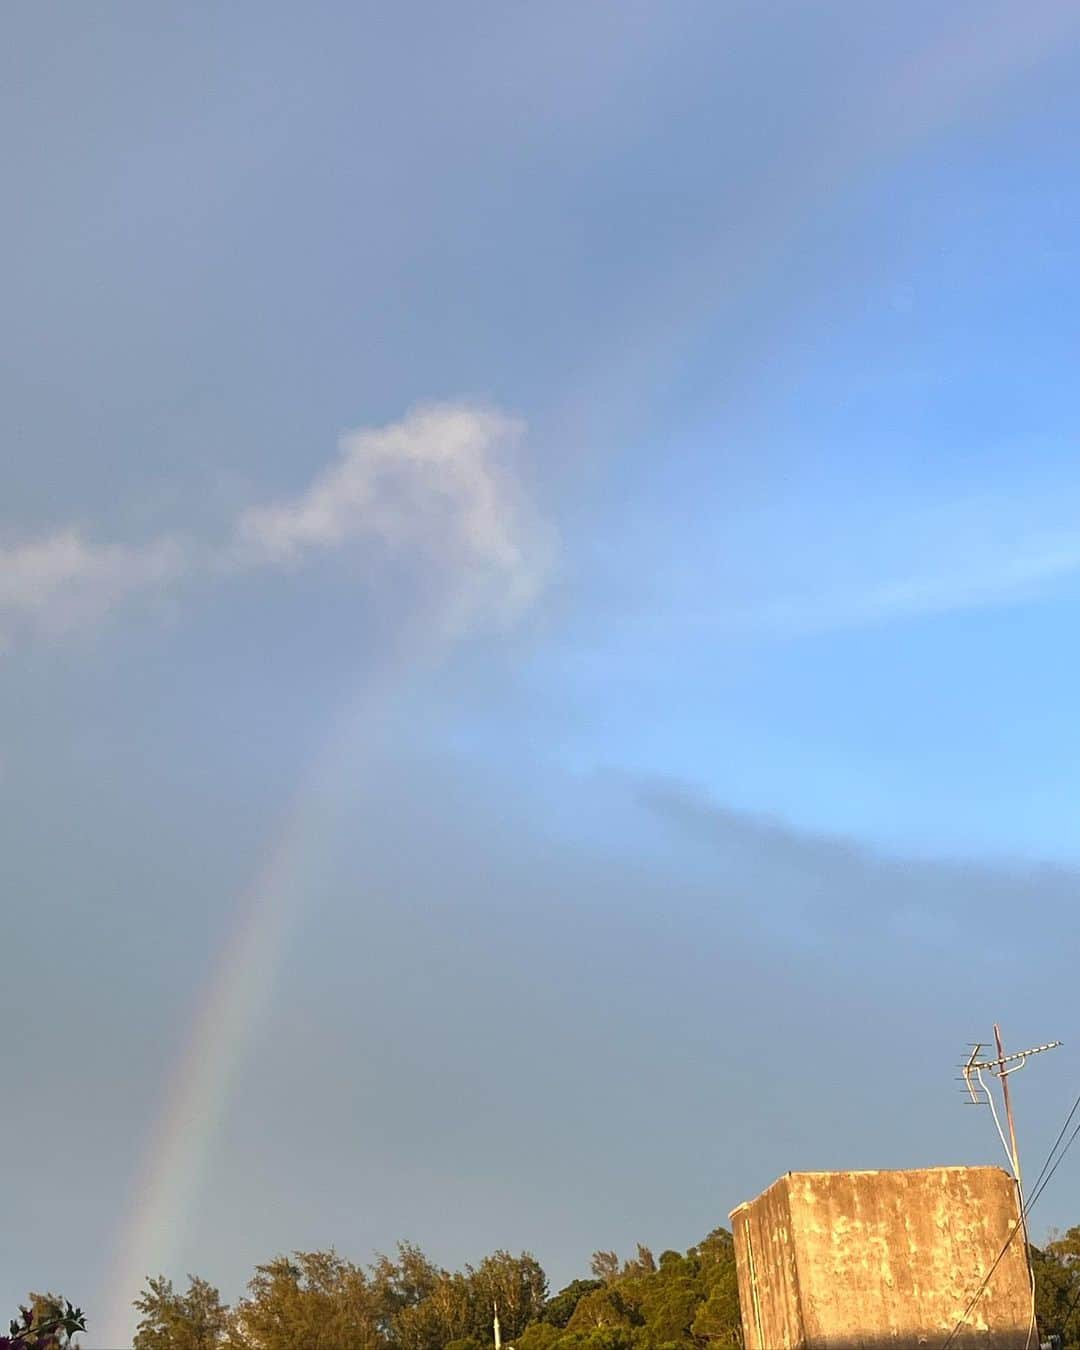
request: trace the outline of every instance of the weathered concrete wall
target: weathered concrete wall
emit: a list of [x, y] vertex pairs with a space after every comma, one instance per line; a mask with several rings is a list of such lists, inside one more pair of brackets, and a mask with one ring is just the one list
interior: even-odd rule
[[[1001, 1169], [955, 1167], [881, 1172], [790, 1173], [731, 1215], [746, 1350], [902, 1350], [918, 1346], [940, 1347], [949, 1336], [1019, 1220], [1015, 1184]], [[952, 1346], [1000, 1350], [1025, 1350], [1031, 1314], [1030, 1274], [1021, 1236], [1010, 1245]]]
[[740, 1308], [746, 1350], [760, 1350], [764, 1347], [802, 1347], [804, 1340], [796, 1266], [796, 1247], [792, 1236], [787, 1177], [776, 1182], [752, 1202], [741, 1206], [731, 1216], [734, 1237]]

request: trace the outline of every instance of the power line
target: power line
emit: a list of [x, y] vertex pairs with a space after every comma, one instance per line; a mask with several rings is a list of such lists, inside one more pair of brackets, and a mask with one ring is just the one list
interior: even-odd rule
[[[1041, 1184], [1037, 1186], [1021, 1211], [1020, 1220], [1010, 1233], [990, 1268], [984, 1277], [952, 1331], [940, 1350], [947, 1350], [966, 1321], [979, 1298], [982, 1294], [1000, 1263], [1004, 1258], [1018, 1232], [1024, 1230], [1024, 1221], [1048, 1184], [1080, 1130], [1080, 1122], [1074, 1129], [1061, 1153], [1047, 1175], [1042, 1179], [1053, 1155], [1052, 1149], [1040, 1173]], [[1080, 1106], [1079, 1096], [1054, 1146], [1056, 1148], [1072, 1116]]]
[[1032, 1198], [1031, 1205], [1041, 1195], [1056, 1171], [1072, 1143], [1080, 1132], [1080, 1121], [1074, 1128], [1059, 1156], [1041, 1184], [1037, 1189]]
[[958, 1321], [943, 1344], [942, 1350], [947, 1350], [966, 1321], [972, 1310], [988, 1284], [998, 1266], [1006, 1254], [1016, 1235], [1022, 1229], [1019, 1222], [1011, 1231], [993, 1263], [976, 1290]]
[[1066, 1119], [1058, 1134], [1058, 1135], [1036, 1180], [1034, 1189], [1037, 1193], [1047, 1168], [1070, 1123], [1080, 1106], [1080, 1094], [1078, 1094]]
[[1024, 1231], [1026, 1218], [1048, 1184], [1080, 1130], [1080, 1122], [1074, 1129], [1061, 1153], [1048, 1173], [1047, 1168], [1068, 1123], [1080, 1105], [1079, 1096], [1040, 1172], [1041, 1183], [1037, 1185], [1030, 1198], [1022, 1208], [1019, 1222], [1011, 1231], [993, 1263], [954, 1328], [942, 1346], [942, 1350], [946, 1350], [955, 1338], [1007, 1252], [1018, 1232]]

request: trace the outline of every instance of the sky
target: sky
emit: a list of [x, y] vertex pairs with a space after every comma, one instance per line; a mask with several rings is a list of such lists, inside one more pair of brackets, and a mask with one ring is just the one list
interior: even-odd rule
[[[961, 1108], [954, 1066], [1000, 1020], [1010, 1047], [1064, 1041], [1015, 1080], [1021, 1152], [1036, 1173], [1080, 1085], [1075, 1017], [1080, 781], [1074, 666], [1080, 597], [1080, 397], [1075, 376], [1080, 298], [1080, 13], [1064, 3], [722, 3], [206, 5], [9, 6], [0, 80], [5, 296], [0, 391], [0, 843], [4, 1100], [0, 1306], [48, 1287], [87, 1310], [89, 1350], [129, 1346], [144, 1277], [203, 1275], [234, 1301], [259, 1261], [328, 1246], [359, 1262], [408, 1238], [450, 1268], [503, 1248], [534, 1251], [556, 1288], [586, 1271], [594, 1249], [686, 1248], [784, 1171], [1001, 1162], [990, 1114]], [[1080, 1156], [1069, 1153], [1031, 1219], [1035, 1236], [1080, 1220]]]

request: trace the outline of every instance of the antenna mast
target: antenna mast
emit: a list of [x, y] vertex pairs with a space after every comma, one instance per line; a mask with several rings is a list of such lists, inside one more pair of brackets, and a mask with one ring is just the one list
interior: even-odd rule
[[[1009, 1071], [1004, 1068], [1005, 1057], [1002, 1038], [999, 1024], [995, 1023], [993, 1027], [999, 1065], [1003, 1066], [999, 1074], [1009, 1133], [1011, 1158], [1013, 1173], [1018, 1185], [1022, 1185], [1022, 1180], [1014, 1118], [1009, 1085]], [[1018, 1068], [1024, 1061], [1020, 1061]]]
[[[994, 1032], [997, 1055], [995, 1059], [980, 1060], [983, 1043], [973, 1043], [970, 1055], [960, 1071], [972, 1105], [989, 1105], [1017, 1187], [1021, 1186], [1021, 1170], [1011, 1096], [1008, 1081], [1009, 1076], [1023, 1067], [1031, 1056], [1059, 1047], [1063, 1042], [1055, 1041], [1010, 1054], [1005, 1054], [999, 1025], [995, 1023]], [[984, 1071], [999, 1079], [1010, 1139], [1005, 1138], [990, 1091], [982, 1075]]]
[[[1019, 1227], [1028, 1269], [1031, 1298], [1031, 1317], [1028, 1336], [1028, 1346], [1037, 1334], [1034, 1269], [1031, 1263], [1025, 1199], [1023, 1192], [1016, 1128], [1008, 1079], [1011, 1074], [1024, 1067], [1029, 1057], [1059, 1047], [1062, 1042], [1056, 1041], [1011, 1054], [1006, 1054], [999, 1025], [995, 1023], [993, 1028], [997, 1059], [980, 1060], [983, 1043], [973, 1043], [970, 1055], [960, 1071], [972, 1105], [989, 1105], [1002, 1146], [1008, 1158], [1016, 1189]], [[991, 1092], [982, 1076], [984, 1071], [999, 1079], [1008, 1130], [1008, 1142], [1003, 1132]]]

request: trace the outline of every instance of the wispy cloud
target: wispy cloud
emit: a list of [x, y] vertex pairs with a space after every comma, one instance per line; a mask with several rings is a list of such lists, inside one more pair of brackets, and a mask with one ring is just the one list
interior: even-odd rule
[[[973, 497], [919, 503], [872, 498], [807, 500], [807, 504], [778, 503], [756, 514], [728, 518], [706, 538], [686, 537], [685, 557], [667, 570], [664, 594], [690, 597], [691, 603], [655, 609], [656, 621], [673, 628], [708, 629], [736, 639], [787, 638], [956, 614], [1037, 604], [1080, 584], [1080, 484], [1064, 476], [1056, 481], [1003, 481]], [[664, 560], [678, 556], [669, 547]]]
[[756, 615], [756, 625], [785, 636], [1034, 601], [1056, 584], [1080, 576], [1080, 536], [1033, 539], [1012, 551], [964, 561], [943, 558], [938, 568], [924, 568], [896, 578], [832, 588], [821, 593], [765, 603]]
[[1011, 953], [1010, 941], [995, 938], [986, 926], [988, 917], [1025, 908], [1036, 894], [1043, 912], [1064, 915], [1074, 907], [1078, 878], [1073, 868], [1004, 861], [972, 861], [895, 856], [853, 839], [793, 827], [782, 820], [757, 816], [718, 803], [692, 784], [676, 781], [642, 782], [637, 797], [646, 809], [705, 852], [716, 881], [718, 899], [753, 920], [768, 936], [798, 947], [835, 951], [853, 944], [916, 943], [923, 950], [972, 952], [971, 943], [977, 934], [981, 957], [1004, 961]]
[[65, 528], [0, 550], [0, 642], [28, 633], [55, 635], [97, 622], [125, 603], [162, 594], [186, 580], [298, 567], [315, 557], [366, 544], [382, 557], [406, 560], [423, 583], [441, 622], [454, 631], [485, 622], [504, 622], [524, 609], [540, 591], [551, 557], [549, 537], [530, 506], [509, 460], [524, 431], [523, 424], [494, 409], [458, 402], [419, 407], [395, 424], [350, 432], [341, 439], [339, 457], [294, 498], [242, 509], [224, 542], [173, 535], [141, 543], [93, 542], [81, 529]]
[[143, 545], [94, 544], [78, 529], [67, 529], [0, 550], [0, 641], [8, 641], [26, 629], [57, 634], [99, 619], [132, 595], [172, 585], [189, 570], [191, 563], [188, 547], [174, 538], [160, 538]]

